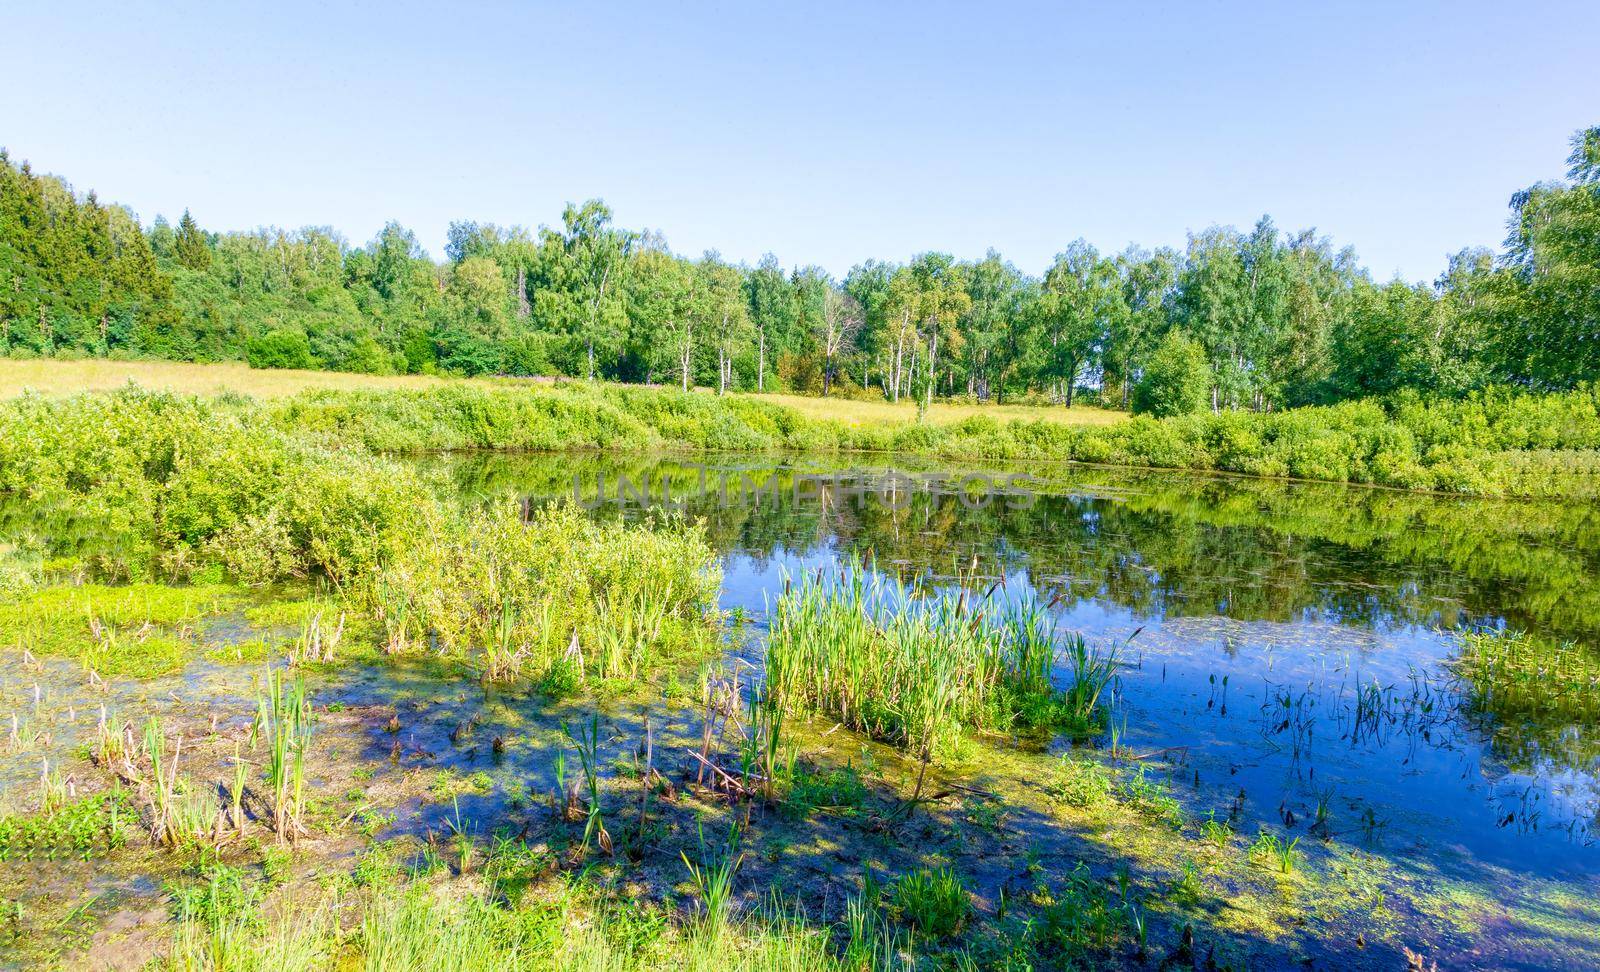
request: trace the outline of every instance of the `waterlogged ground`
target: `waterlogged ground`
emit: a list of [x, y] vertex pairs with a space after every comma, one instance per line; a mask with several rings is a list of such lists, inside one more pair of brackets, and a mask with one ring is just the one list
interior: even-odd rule
[[[666, 673], [646, 686], [601, 686], [558, 702], [529, 689], [486, 689], [447, 662], [379, 659], [351, 618], [332, 664], [304, 664], [317, 709], [309, 835], [290, 858], [256, 835], [219, 853], [283, 883], [336, 883], [371, 869], [374, 850], [468, 874], [500, 835], [518, 841], [535, 871], [571, 868], [584, 823], [555, 819], [546, 796], [578, 770], [569, 730], [597, 724], [609, 828], [622, 852], [595, 865], [632, 895], [668, 910], [688, 907], [681, 856], [745, 823], [736, 895], [748, 910], [777, 887], [820, 920], [836, 921], [845, 898], [922, 866], [953, 867], [970, 889], [977, 915], [967, 943], [994, 964], [1026, 934], [1096, 942], [1096, 915], [1144, 914], [1150, 943], [1141, 958], [1123, 926], [1101, 959], [1135, 967], [1405, 968], [1407, 948], [1447, 967], [1593, 968], [1600, 964], [1600, 773], [1593, 724], [1508, 722], [1480, 709], [1449, 667], [1459, 631], [1509, 627], [1600, 645], [1600, 512], [1582, 505], [1490, 503], [1367, 490], [1089, 469], [893, 467], [727, 459], [704, 463], [525, 457], [430, 459], [466, 502], [510, 489], [534, 504], [574, 497], [602, 515], [650, 516], [666, 505], [704, 519], [724, 561], [723, 604], [734, 618], [725, 659]], [[822, 722], [792, 726], [808, 800], [754, 812], [716, 792], [696, 760], [706, 716], [699, 676], [716, 666], [746, 685], [760, 678], [765, 619], [787, 576], [830, 568], [853, 556], [933, 592], [973, 569], [1002, 596], [1048, 600], [1062, 627], [1123, 648], [1109, 731], [1089, 744], [987, 738], [967, 745], [930, 783], [939, 799], [901, 816], [917, 770], [892, 750]], [[277, 666], [312, 616], [331, 629], [337, 612], [310, 590], [223, 591], [203, 605], [155, 606], [146, 638], [168, 638], [180, 660], [167, 675], [91, 681], [78, 661], [22, 653], [28, 632], [0, 647], [0, 814], [32, 811], [45, 780], [81, 796], [107, 791], [111, 781], [87, 760], [104, 709], [113, 723], [156, 716], [185, 739], [182, 772], [199, 786], [222, 785], [251, 724], [263, 671]], [[125, 819], [123, 845], [93, 836], [83, 853], [30, 853], [17, 841], [0, 865], [0, 965], [141, 966], [170, 938], [170, 889], [193, 881], [198, 862], [146, 846]], [[711, 752], [731, 766], [734, 744], [719, 736]], [[1290, 850], [1286, 869], [1259, 833]]]

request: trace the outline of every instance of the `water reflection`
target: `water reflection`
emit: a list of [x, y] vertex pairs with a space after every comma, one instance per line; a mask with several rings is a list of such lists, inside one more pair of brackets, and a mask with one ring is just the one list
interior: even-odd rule
[[1600, 643], [1599, 521], [1589, 505], [1490, 502], [1328, 486], [1076, 467], [1051, 471], [999, 466], [977, 481], [972, 469], [738, 458], [708, 462], [641, 459], [472, 456], [438, 463], [464, 498], [517, 491], [532, 503], [577, 499], [601, 515], [650, 516], [666, 505], [704, 520], [712, 543], [725, 554], [724, 604], [760, 616], [787, 571], [825, 568], [855, 553], [908, 580], [938, 584], [975, 563], [980, 573], [1056, 600], [1064, 624], [1099, 638], [1124, 638], [1141, 628], [1118, 702], [1133, 746], [1176, 755], [1182, 774], [1230, 789], [1265, 823], [1329, 815], [1328, 830], [1424, 857], [1441, 870], [1487, 863], [1548, 875], [1590, 876], [1599, 864], [1590, 834], [1600, 810], [1594, 726], [1501, 725], [1472, 710], [1446, 665], [1456, 628], [1510, 626], [1587, 644]]

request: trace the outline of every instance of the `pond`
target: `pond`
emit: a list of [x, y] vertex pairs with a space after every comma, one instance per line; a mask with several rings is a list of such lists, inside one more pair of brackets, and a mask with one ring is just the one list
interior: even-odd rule
[[[572, 498], [602, 515], [649, 517], [669, 508], [703, 519], [724, 561], [723, 604], [749, 614], [758, 630], [787, 578], [859, 557], [909, 582], [938, 588], [967, 571], [1050, 602], [1060, 626], [1105, 644], [1127, 641], [1112, 721], [1133, 751], [1161, 755], [1170, 775], [1186, 780], [1200, 817], [1220, 795], [1231, 795], [1253, 821], [1301, 831], [1320, 819], [1324, 834], [1402, 863], [1418, 874], [1449, 878], [1506, 904], [1515, 923], [1517, 902], [1537, 911], [1541, 889], [1566, 886], [1579, 899], [1600, 891], [1600, 749], [1594, 725], [1502, 720], [1483, 710], [1449, 666], [1460, 632], [1511, 628], [1590, 646], [1600, 643], [1600, 512], [1588, 505], [1494, 502], [1332, 486], [1084, 467], [1046, 469], [731, 457], [694, 461], [475, 456], [448, 461], [447, 473], [465, 497], [513, 488], [534, 503]], [[1529, 918], [1532, 965], [1552, 937], [1561, 936], [1560, 924]]]
[[[1446, 967], [1600, 967], [1600, 727], [1589, 717], [1508, 715], [1455, 671], [1463, 634], [1514, 629], [1591, 649], [1600, 642], [1600, 510], [1583, 504], [1493, 502], [1334, 486], [1076, 466], [961, 466], [848, 457], [719, 456], [704, 458], [468, 454], [414, 460], [465, 504], [512, 493], [528, 507], [576, 501], [598, 518], [696, 517], [723, 563], [722, 605], [738, 623], [725, 662], [748, 686], [760, 678], [769, 613], [788, 583], [858, 563], [933, 597], [964, 583], [998, 598], [1046, 603], [1056, 626], [1118, 656], [1107, 729], [1088, 739], [987, 738], [938, 770], [944, 800], [895, 828], [864, 815], [767, 816], [746, 837], [759, 845], [738, 876], [747, 907], [779, 887], [830, 916], [866, 876], [902, 874], [933, 858], [960, 870], [984, 915], [1000, 918], [1012, 900], [1045, 907], [1082, 866], [1100, 882], [1145, 894], [1172, 945], [1192, 922], [1199, 961], [1234, 967], [1399, 967], [1411, 947]], [[318, 709], [311, 856], [347, 869], [375, 837], [432, 842], [443, 832], [538, 834], [548, 815], [531, 809], [560, 779], [562, 757], [591, 718], [599, 766], [637, 769], [643, 739], [661, 754], [695, 749], [705, 720], [686, 670], [647, 692], [555, 701], [528, 686], [486, 687], [427, 657], [376, 659], [371, 653], [310, 670]], [[315, 592], [264, 590], [182, 622], [201, 651], [162, 677], [86, 683], [81, 664], [23, 655], [0, 686], [0, 717], [13, 720], [0, 754], [0, 812], [30, 807], [41, 777], [94, 746], [101, 706], [136, 725], [153, 714], [192, 740], [186, 773], [226, 783], [230, 739], [250, 731], [263, 661], [282, 663], [259, 644], [293, 642]], [[0, 892], [17, 895], [16, 916], [47, 915], [55, 948], [89, 947], [90, 965], [106, 961], [107, 927], [135, 927], [157, 942], [172, 862], [151, 851], [124, 858], [0, 862]], [[891, 748], [814, 719], [792, 727], [809, 760], [860, 768], [859, 798], [888, 805], [915, 769]], [[643, 885], [670, 903], [682, 867], [676, 851], [640, 865]], [[66, 516], [34, 524], [59, 548], [92, 549], [107, 538], [74, 534]], [[1077, 799], [1062, 780], [1065, 766], [1078, 788], [1115, 787], [1140, 814]], [[1262, 832], [1303, 862], [1292, 878], [1257, 860]], [[10, 956], [0, 935], [0, 967], [27, 967], [52, 951], [37, 933]], [[674, 826], [687, 833], [708, 809], [684, 799]], [[619, 768], [619, 805], [638, 787]]]

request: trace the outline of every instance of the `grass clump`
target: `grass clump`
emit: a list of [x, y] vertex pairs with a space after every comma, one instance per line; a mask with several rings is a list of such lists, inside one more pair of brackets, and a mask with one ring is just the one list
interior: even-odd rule
[[1068, 640], [1077, 663], [1071, 685], [1063, 691], [1052, 684], [1052, 670], [1060, 649], [1046, 611], [1039, 604], [982, 597], [970, 604], [968, 591], [917, 600], [899, 583], [888, 583], [856, 562], [832, 576], [809, 576], [787, 590], [776, 606], [768, 648], [768, 685], [776, 699], [839, 719], [847, 726], [902, 746], [926, 761], [937, 754], [951, 753], [967, 732], [1059, 728], [1086, 733], [1104, 718], [1098, 698], [1115, 673], [1113, 656], [1093, 654], [1076, 636]]
[[1142, 765], [1134, 775], [1124, 780], [1119, 789], [1126, 802], [1140, 813], [1180, 830], [1185, 820], [1185, 813], [1181, 803], [1171, 793], [1170, 788], [1165, 782], [1147, 779], [1145, 769]]
[[1055, 777], [1046, 784], [1047, 790], [1051, 795], [1069, 806], [1080, 809], [1093, 809], [1109, 802], [1113, 794], [1113, 779], [1103, 764], [1089, 757], [1068, 753], [1060, 759]]
[[785, 813], [795, 819], [804, 819], [819, 811], [823, 811], [848, 816], [855, 815], [868, 801], [869, 793], [859, 771], [852, 765], [830, 768], [801, 766], [791, 775], [782, 805]]
[[932, 869], [924, 868], [902, 877], [893, 884], [890, 899], [902, 917], [924, 934], [937, 939], [949, 938], [957, 933], [971, 912], [971, 902], [959, 877], [949, 868]]
[[1074, 967], [1088, 959], [1111, 955], [1137, 934], [1137, 907], [1128, 897], [1095, 878], [1081, 861], [1067, 877], [1058, 891], [1045, 893], [1037, 922], [1039, 956], [1063, 967]]

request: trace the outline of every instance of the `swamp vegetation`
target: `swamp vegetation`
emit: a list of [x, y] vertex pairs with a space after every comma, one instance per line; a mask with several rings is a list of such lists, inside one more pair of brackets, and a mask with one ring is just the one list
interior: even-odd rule
[[1314, 442], [1368, 472], [1401, 430], [1437, 489], [1449, 452], [1502, 493], [1550, 460], [1578, 482], [1596, 422], [1593, 396], [1474, 398], [1454, 412], [1344, 404], [1309, 418], [1209, 416], [1080, 431], [972, 421], [948, 427], [848, 428], [747, 399], [582, 386], [309, 394], [272, 403], [129, 393], [0, 404], [0, 965], [198, 969], [878, 969], [1588, 967], [1600, 960], [1594, 835], [1600, 804], [1595, 694], [1600, 524], [1589, 502], [1494, 499], [1044, 462], [1092, 442], [1189, 441], [1212, 470], [1231, 435], [1257, 435], [1235, 455], [1298, 456]]

